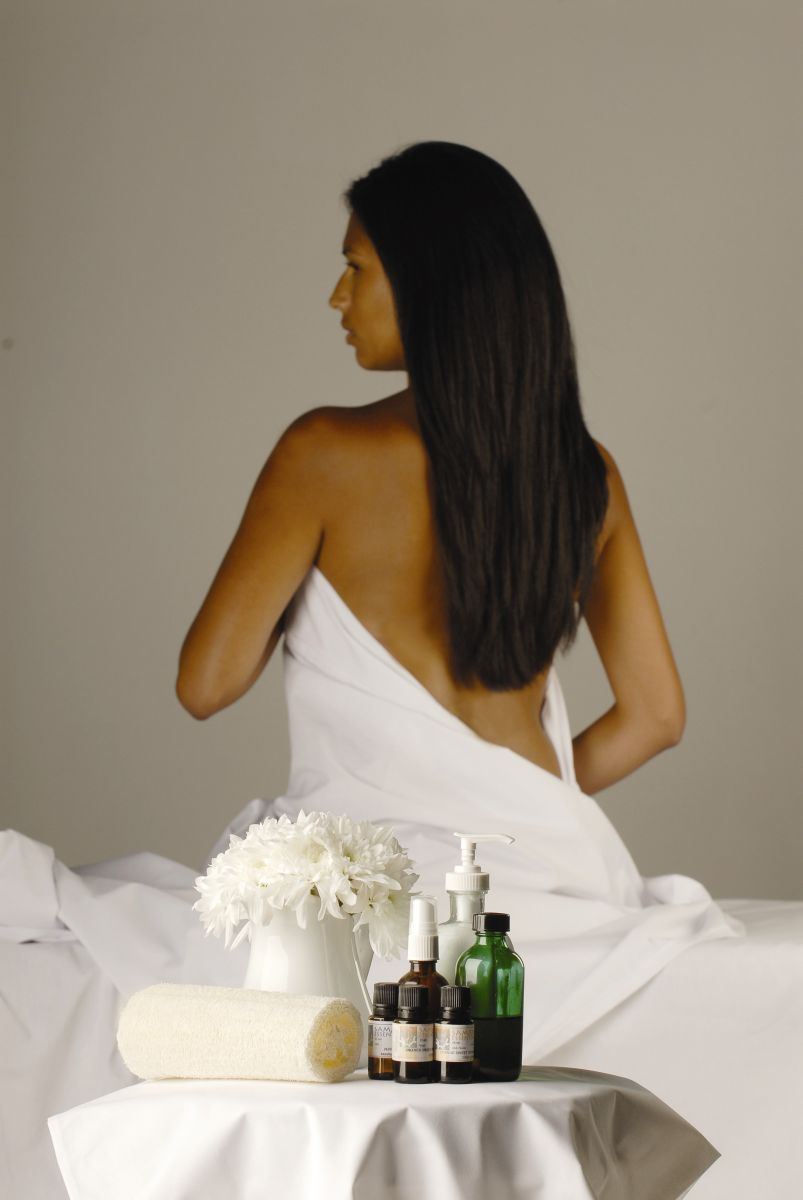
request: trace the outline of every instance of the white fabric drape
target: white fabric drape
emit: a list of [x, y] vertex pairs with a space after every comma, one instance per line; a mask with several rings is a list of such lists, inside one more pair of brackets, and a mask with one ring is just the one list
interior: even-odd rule
[[[549, 675], [542, 720], [561, 764], [562, 780], [509, 749], [487, 742], [447, 709], [363, 627], [323, 573], [314, 566], [293, 600], [286, 628], [284, 662], [292, 757], [287, 794], [264, 806], [266, 816], [321, 808], [390, 824], [421, 872], [416, 888], [443, 896], [444, 876], [459, 858], [456, 830], [505, 832], [517, 839], [512, 846], [482, 845], [481, 861], [492, 876], [487, 908], [511, 913], [511, 939], [526, 962], [524, 1058], [531, 1064], [583, 1030], [641, 987], [678, 954], [701, 941], [742, 936], [743, 924], [724, 913], [700, 882], [679, 874], [643, 879], [619, 835], [596, 802], [579, 790], [574, 775], [570, 726], [556, 670]], [[402, 956], [391, 964], [375, 961], [370, 978], [397, 978], [407, 967]]]
[[[745, 927], [716, 904], [701, 884], [680, 874], [643, 879], [621, 839], [594, 800], [578, 790], [574, 776], [570, 728], [557, 674], [550, 675], [542, 720], [561, 764], [561, 780], [510, 750], [485, 741], [447, 710], [367, 631], [317, 567], [312, 569], [290, 605], [283, 649], [292, 759], [286, 794], [271, 800], [253, 800], [231, 821], [214, 850], [225, 848], [229, 834], [267, 816], [322, 808], [392, 825], [421, 873], [415, 889], [438, 894], [445, 918], [444, 875], [458, 859], [454, 829], [501, 831], [517, 838], [511, 847], [482, 846], [482, 865], [492, 873], [488, 907], [511, 913], [511, 938], [526, 962], [524, 1059], [532, 1065], [589, 1029], [691, 947], [713, 939], [738, 938]], [[0, 1047], [4, 1073], [0, 1109], [6, 1143], [15, 1152], [0, 1164], [0, 1194], [12, 1196], [63, 1196], [45, 1127], [45, 1117], [131, 1082], [113, 1044], [119, 1003], [134, 991], [159, 981], [240, 985], [245, 974], [247, 944], [233, 953], [204, 933], [192, 908], [196, 870], [145, 852], [72, 871], [56, 860], [50, 848], [9, 830], [0, 837]], [[402, 956], [391, 962], [375, 959], [369, 980], [397, 979], [408, 967]]]

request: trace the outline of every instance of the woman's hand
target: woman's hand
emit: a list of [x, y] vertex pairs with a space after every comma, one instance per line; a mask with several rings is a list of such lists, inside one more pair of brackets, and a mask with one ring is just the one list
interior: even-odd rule
[[615, 698], [614, 706], [573, 740], [577, 784], [586, 794], [595, 794], [626, 776], [657, 753], [679, 742], [686, 722], [683, 690], [620, 472], [611, 454], [596, 442], [608, 468], [609, 505], [600, 539], [596, 570], [585, 617]]
[[181, 649], [176, 690], [180, 702], [194, 716], [202, 720], [234, 702], [253, 685], [269, 660], [282, 632], [285, 610], [315, 560], [324, 536], [324, 493], [326, 485], [326, 444], [330, 431], [326, 408], [317, 408], [296, 419], [281, 436], [256, 481], [238, 529]]

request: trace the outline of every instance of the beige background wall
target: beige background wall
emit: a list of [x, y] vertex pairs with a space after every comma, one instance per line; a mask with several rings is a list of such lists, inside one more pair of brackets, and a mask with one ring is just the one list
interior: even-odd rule
[[[2, 3], [3, 168], [10, 186], [4, 219], [2, 500], [4, 521], [2, 822], [48, 843], [70, 864], [147, 848], [199, 866], [224, 824], [249, 798], [283, 791], [288, 763], [279, 653], [250, 695], [204, 724], [192, 721], [172, 693], [179, 646], [234, 530], [254, 478], [280, 432], [297, 413], [321, 403], [363, 403], [399, 388], [405, 377], [361, 372], [326, 301], [338, 274], [346, 216], [338, 195], [351, 179], [402, 143], [430, 137], [466, 142], [500, 159], [527, 189], [556, 248], [574, 323], [588, 426], [619, 460], [686, 689], [689, 719], [684, 741], [599, 798], [647, 875], [675, 871], [700, 877], [717, 896], [801, 897], [801, 527], [795, 477], [800, 458], [801, 173], [799, 52], [801, 6], [776, 0], [498, 0], [317, 0], [313, 3], [185, 0], [18, 0]], [[609, 704], [609, 690], [586, 634], [560, 668], [575, 733]]]

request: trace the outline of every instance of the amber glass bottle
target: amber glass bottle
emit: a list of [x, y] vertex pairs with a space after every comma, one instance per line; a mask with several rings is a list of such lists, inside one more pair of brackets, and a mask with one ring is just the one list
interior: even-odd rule
[[393, 1080], [392, 1047], [392, 1028], [398, 1012], [398, 984], [390, 982], [374, 983], [373, 1011], [368, 1023], [368, 1074], [370, 1079], [385, 1080]]
[[392, 1064], [394, 1081], [401, 1083], [418, 1084], [435, 1082], [435, 1064], [433, 1056], [433, 1037], [434, 1025], [428, 1014], [426, 988], [417, 984], [400, 986], [398, 1015], [393, 1025], [392, 1036]]
[[441, 988], [449, 982], [435, 970], [435, 960], [413, 960], [410, 964], [410, 971], [403, 976], [399, 981], [400, 988], [409, 984], [417, 984], [426, 989], [426, 997], [427, 1019], [433, 1022], [438, 1019], [440, 1012], [440, 1000]]
[[426, 989], [428, 1020], [434, 1023], [439, 1018], [441, 988], [450, 982], [435, 969], [438, 955], [437, 901], [431, 896], [412, 896], [410, 903], [410, 919], [408, 943], [408, 954], [410, 961], [410, 970], [398, 981], [400, 988], [408, 984], [419, 984]]
[[434, 1051], [436, 1080], [446, 1083], [467, 1083], [472, 1081], [474, 1068], [474, 1027], [471, 1015], [470, 988], [458, 986], [445, 986], [441, 992], [441, 1012], [439, 1021], [435, 1025], [435, 1047]]

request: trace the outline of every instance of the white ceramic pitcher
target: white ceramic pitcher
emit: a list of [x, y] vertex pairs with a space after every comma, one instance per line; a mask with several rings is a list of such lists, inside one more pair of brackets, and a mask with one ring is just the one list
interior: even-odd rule
[[361, 1016], [363, 1027], [363, 1046], [358, 1066], [367, 1066], [367, 1019], [371, 1015], [372, 1005], [366, 982], [373, 958], [367, 925], [355, 930], [353, 916], [338, 918], [328, 913], [320, 921], [317, 916], [319, 902], [311, 896], [307, 902], [306, 929], [298, 925], [295, 909], [281, 909], [274, 912], [269, 924], [252, 929], [249, 961], [243, 987], [262, 990], [313, 995], [327, 995], [346, 998], [354, 1004]]

